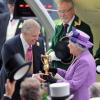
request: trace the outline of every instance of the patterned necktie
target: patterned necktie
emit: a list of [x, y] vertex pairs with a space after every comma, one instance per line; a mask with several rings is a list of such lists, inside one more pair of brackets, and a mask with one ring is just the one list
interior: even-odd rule
[[26, 52], [25, 58], [26, 62], [31, 62], [32, 60], [32, 48], [33, 47], [29, 46]]
[[65, 36], [67, 32], [67, 29], [69, 25], [68, 24], [64, 24], [63, 27], [63, 36]]

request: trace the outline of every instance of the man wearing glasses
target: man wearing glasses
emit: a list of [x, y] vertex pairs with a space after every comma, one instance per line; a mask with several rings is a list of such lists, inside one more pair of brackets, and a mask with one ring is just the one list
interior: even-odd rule
[[[57, 56], [59, 53], [57, 55], [58, 50], [60, 50], [61, 55], [65, 56], [67, 54], [66, 52], [64, 53], [63, 49], [61, 52], [61, 46], [60, 46], [57, 47], [58, 43], [59, 43], [59, 42], [62, 38], [64, 36], [69, 33], [72, 29], [72, 27], [76, 27], [77, 29], [81, 30], [86, 33], [90, 36], [90, 40], [93, 44], [93, 35], [91, 31], [90, 26], [79, 19], [77, 15], [75, 13], [74, 4], [73, 0], [55, 0], [57, 4], [58, 9], [58, 13], [60, 18], [62, 22], [62, 24], [57, 26], [55, 30], [55, 33], [52, 38], [51, 45], [49, 51], [49, 55], [51, 56], [52, 60], [52, 66], [56, 68], [57, 66], [58, 68], [58, 66], [62, 68], [67, 69], [67, 66], [69, 66], [69, 62], [68, 61], [67, 63], [60, 60], [62, 59], [54, 59], [52, 58], [57, 58]], [[90, 52], [92, 53], [92, 49], [94, 48], [90, 48]], [[62, 47], [65, 49], [68, 47]], [[67, 61], [68, 57], [67, 56], [66, 61]], [[56, 50], [56, 46], [57, 48]], [[60, 56], [58, 57], [60, 58]], [[64, 59], [65, 61], [65, 58]]]

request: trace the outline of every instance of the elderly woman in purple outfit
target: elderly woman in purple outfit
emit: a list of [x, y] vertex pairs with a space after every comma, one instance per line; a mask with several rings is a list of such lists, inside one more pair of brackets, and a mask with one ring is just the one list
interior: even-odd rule
[[[72, 62], [72, 63], [67, 70], [68, 71], [59, 68], [55, 69], [54, 68], [50, 68], [49, 71], [56, 74], [54, 79], [52, 76], [49, 76], [49, 78], [47, 78], [47, 81], [51, 83], [56, 82], [68, 82], [70, 85], [70, 90], [71, 94], [75, 95], [74, 96], [72, 100], [89, 100], [90, 96], [89, 95], [89, 88], [96, 80], [96, 66], [95, 61], [93, 57], [89, 51], [88, 49], [94, 45], [89, 41], [89, 37], [90, 38], [88, 35], [81, 31], [77, 29], [73, 28], [73, 30], [69, 33], [68, 38], [69, 38], [69, 42], [68, 46], [70, 50], [70, 52], [74, 57], [75, 55], [75, 59]], [[58, 75], [60, 76], [62, 77], [58, 77]]]
[[93, 57], [90, 53], [88, 49], [89, 48], [93, 45], [90, 41], [89, 43], [89, 36], [83, 32], [77, 29], [72, 29], [74, 30], [70, 33], [69, 34], [69, 42], [68, 46], [70, 50], [70, 53], [74, 55], [75, 57], [75, 58], [67, 71], [61, 69], [57, 69], [57, 73], [62, 76], [65, 80], [59, 80], [56, 82], [63, 82], [61, 81], [69, 82], [70, 84], [71, 93], [75, 95], [74, 96], [73, 100], [89, 100], [89, 92], [88, 90], [91, 85], [96, 81], [96, 68], [95, 61]]

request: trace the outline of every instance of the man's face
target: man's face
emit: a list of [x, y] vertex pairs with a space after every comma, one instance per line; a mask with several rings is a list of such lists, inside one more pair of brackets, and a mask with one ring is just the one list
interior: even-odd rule
[[35, 44], [38, 39], [40, 31], [39, 29], [33, 29], [35, 30], [29, 33], [25, 33], [24, 37], [25, 35], [25, 39], [29, 45]]
[[13, 14], [14, 10], [14, 4], [8, 4], [8, 7], [10, 14]]
[[63, 23], [68, 23], [72, 18], [74, 14], [75, 14], [73, 5], [70, 3], [62, 2], [58, 4], [58, 12], [59, 16]]

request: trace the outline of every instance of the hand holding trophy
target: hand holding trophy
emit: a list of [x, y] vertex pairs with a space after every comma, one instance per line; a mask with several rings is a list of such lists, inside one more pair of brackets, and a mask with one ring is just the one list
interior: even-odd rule
[[45, 72], [43, 76], [42, 77], [45, 81], [45, 83], [55, 83], [56, 81], [57, 80], [53, 77], [52, 73], [49, 72], [49, 55], [45, 54], [46, 55], [41, 55], [41, 60], [43, 64], [43, 68]]

